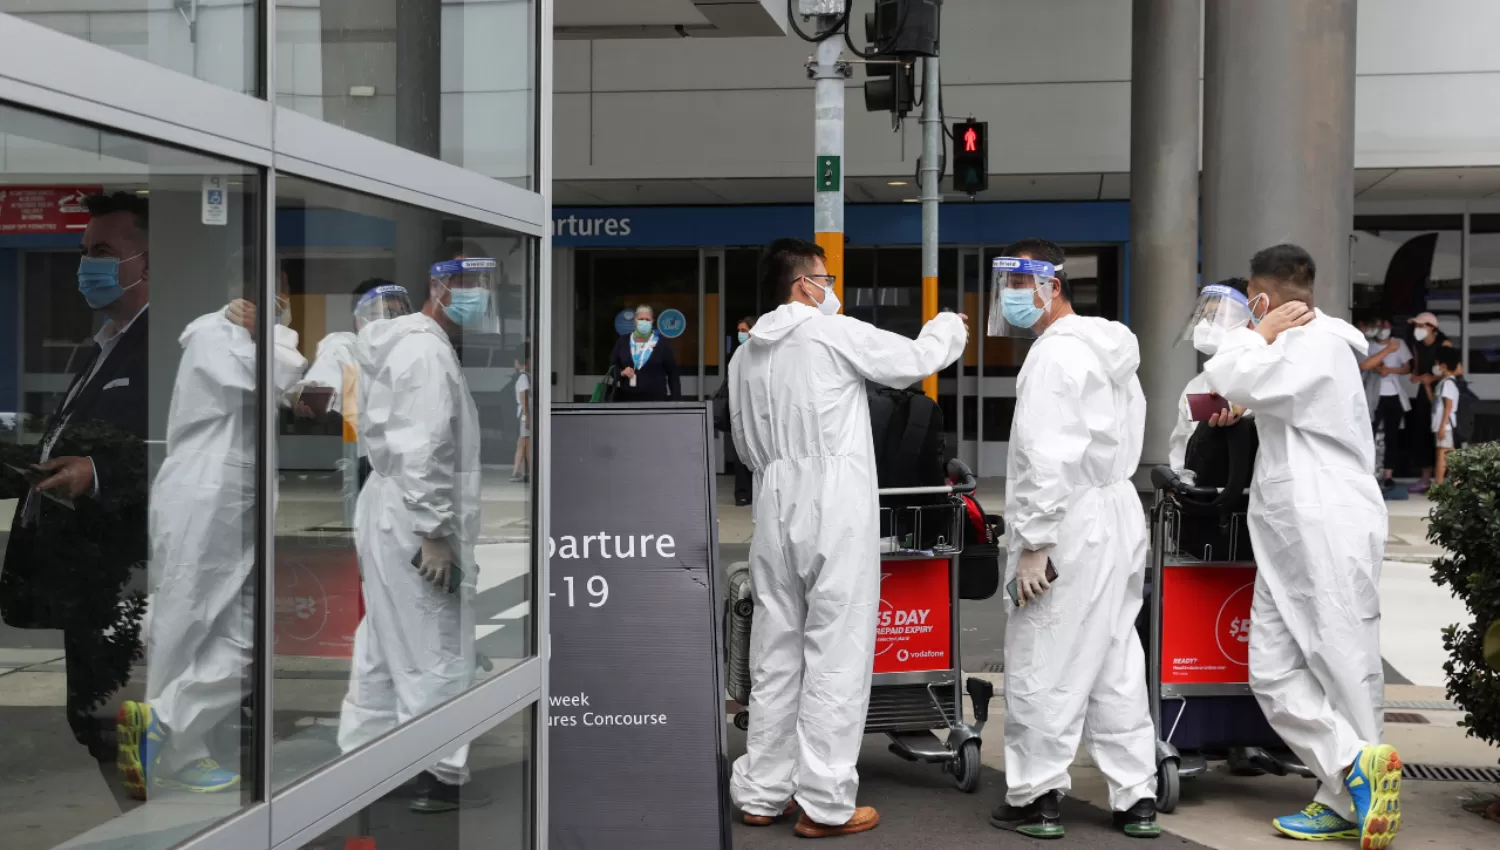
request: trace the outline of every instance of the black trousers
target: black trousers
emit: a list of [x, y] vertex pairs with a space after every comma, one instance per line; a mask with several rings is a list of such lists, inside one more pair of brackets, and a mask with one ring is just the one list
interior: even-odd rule
[[1400, 473], [1405, 471], [1404, 463], [1406, 458], [1405, 441], [1401, 426], [1406, 416], [1399, 396], [1381, 396], [1375, 411], [1376, 423], [1384, 430], [1384, 456], [1382, 468]]
[[735, 498], [737, 503], [750, 502], [752, 498], [753, 480], [753, 474], [743, 462], [735, 462]]

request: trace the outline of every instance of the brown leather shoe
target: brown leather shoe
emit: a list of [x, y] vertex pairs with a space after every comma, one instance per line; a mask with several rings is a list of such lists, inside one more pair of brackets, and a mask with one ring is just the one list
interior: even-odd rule
[[772, 825], [781, 818], [794, 814], [797, 810], [797, 806], [795, 802], [791, 802], [786, 808], [780, 816], [763, 816], [746, 813], [742, 814], [742, 822], [748, 826], [761, 827]]
[[875, 828], [879, 823], [879, 813], [872, 807], [858, 807], [849, 821], [843, 825], [833, 826], [819, 824], [811, 820], [805, 813], [800, 817], [795, 829], [796, 835], [807, 838], [819, 838], [844, 836], [868, 831]]

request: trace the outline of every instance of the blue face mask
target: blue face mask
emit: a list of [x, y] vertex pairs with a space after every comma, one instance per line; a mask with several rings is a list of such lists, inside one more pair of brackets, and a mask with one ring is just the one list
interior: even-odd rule
[[1015, 327], [1030, 328], [1042, 317], [1043, 309], [1034, 304], [1034, 289], [1005, 289], [1002, 293], [1002, 312], [1006, 321]]
[[471, 327], [480, 323], [486, 317], [490, 292], [486, 289], [480, 288], [450, 289], [450, 303], [443, 308], [446, 316], [457, 325]]
[[[105, 308], [118, 300], [126, 290], [132, 288], [140, 282], [139, 280], [123, 288], [119, 282], [119, 267], [122, 260], [111, 257], [85, 257], [80, 258], [77, 276], [79, 290], [89, 307], [96, 310]], [[132, 260], [142, 255], [137, 254], [124, 260]]]
[[635, 324], [636, 330], [636, 334], [641, 337], [645, 337], [651, 334], [653, 325], [651, 320], [642, 319], [638, 319]]
[[746, 332], [738, 332], [737, 337], [738, 343], [742, 345], [747, 343], [750, 335]]

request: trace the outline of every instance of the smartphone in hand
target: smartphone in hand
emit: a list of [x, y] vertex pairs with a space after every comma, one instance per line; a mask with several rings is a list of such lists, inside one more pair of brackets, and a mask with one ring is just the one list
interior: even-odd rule
[[[1006, 586], [1006, 590], [1012, 601], [1016, 606], [1020, 607], [1018, 580], [1013, 578]], [[1050, 558], [1049, 557], [1045, 577], [1049, 584], [1057, 580], [1058, 575]]]

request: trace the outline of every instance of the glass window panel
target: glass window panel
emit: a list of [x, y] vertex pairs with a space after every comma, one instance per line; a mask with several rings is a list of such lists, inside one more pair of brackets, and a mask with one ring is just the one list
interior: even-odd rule
[[1469, 284], [1468, 361], [1465, 365], [1467, 371], [1473, 374], [1500, 374], [1500, 215], [1472, 215], [1471, 219]]
[[92, 3], [60, 3], [55, 0], [0, 0], [0, 11], [28, 21], [203, 80], [243, 94], [258, 96], [260, 92], [259, 29], [260, 3], [256, 0], [202, 0], [198, 2], [173, 2], [169, 0], [98, 0]]
[[[0, 774], [0, 811], [7, 812], [6, 850], [121, 841], [140, 848], [168, 847], [245, 807], [257, 788], [254, 648], [258, 582], [258, 341], [275, 309], [256, 302], [263, 277], [261, 179], [251, 168], [0, 105], [0, 144], [8, 153], [0, 180], [0, 309], [10, 343], [0, 350], [0, 471], [0, 510], [7, 515], [0, 597], [0, 722], [11, 736]], [[62, 486], [45, 496], [30, 487], [37, 462]]]
[[1351, 246], [1353, 277], [1352, 308], [1356, 316], [1391, 320], [1398, 335], [1413, 343], [1406, 320], [1425, 311], [1436, 314], [1441, 331], [1456, 345], [1461, 345], [1462, 287], [1462, 221], [1460, 216], [1358, 216]]
[[535, 3], [531, 0], [277, 0], [276, 103], [302, 113], [524, 188], [531, 188], [535, 161]]
[[468, 744], [469, 776], [461, 786], [446, 785], [424, 771], [413, 776], [406, 783], [338, 825], [301, 846], [300, 850], [361, 850], [378, 847], [420, 847], [424, 850], [527, 850], [534, 846], [535, 733], [534, 708], [529, 706]]
[[[280, 493], [276, 514], [275, 735], [273, 786], [278, 788], [534, 655], [529, 427], [533, 398], [529, 368], [535, 240], [476, 223], [283, 175], [276, 200], [278, 261], [288, 283], [289, 328], [296, 332], [296, 351], [312, 365], [281, 402], [277, 452]], [[474, 270], [450, 273], [432, 264], [468, 257]], [[461, 755], [431, 768], [450, 777], [463, 772]], [[422, 563], [429, 573], [452, 562], [447, 583], [423, 580]]]

